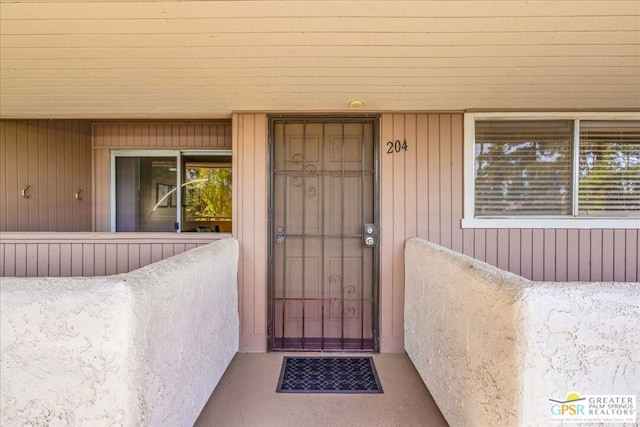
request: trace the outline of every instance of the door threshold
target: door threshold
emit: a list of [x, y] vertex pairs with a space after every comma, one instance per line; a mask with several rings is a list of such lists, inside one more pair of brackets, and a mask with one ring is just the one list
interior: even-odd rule
[[312, 352], [375, 352], [374, 343], [374, 339], [343, 338], [275, 338], [272, 342], [271, 351]]

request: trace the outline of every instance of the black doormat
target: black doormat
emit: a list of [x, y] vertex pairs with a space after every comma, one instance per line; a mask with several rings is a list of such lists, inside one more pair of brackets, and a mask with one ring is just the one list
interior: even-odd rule
[[324, 357], [284, 357], [283, 363], [276, 392], [284, 393], [383, 393], [379, 378], [376, 371], [372, 357]]

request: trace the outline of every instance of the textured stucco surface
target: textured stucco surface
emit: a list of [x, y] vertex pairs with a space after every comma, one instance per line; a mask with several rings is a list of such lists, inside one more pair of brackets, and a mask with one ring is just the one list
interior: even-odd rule
[[522, 334], [522, 369], [519, 375], [524, 398], [521, 409], [523, 424], [535, 426], [548, 422], [548, 416], [549, 398], [563, 398], [572, 390], [582, 395], [636, 395], [636, 399], [640, 399], [640, 283], [537, 283], [526, 291], [519, 305], [517, 325]]
[[409, 239], [405, 246], [405, 346], [407, 352], [448, 422], [453, 426], [473, 426], [504, 425], [537, 426], [549, 424], [549, 398], [562, 398], [572, 391], [582, 394], [640, 394], [640, 283], [536, 283], [420, 239]]
[[192, 425], [238, 349], [239, 329], [237, 284], [238, 242], [233, 239], [225, 239], [181, 254], [130, 273], [100, 278], [2, 278], [0, 300], [1, 316], [0, 357], [0, 425], [95, 426], [167, 426]]

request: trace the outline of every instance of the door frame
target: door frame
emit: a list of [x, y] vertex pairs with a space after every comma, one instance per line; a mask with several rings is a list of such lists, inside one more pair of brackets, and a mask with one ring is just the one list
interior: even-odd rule
[[374, 169], [373, 180], [373, 210], [374, 222], [378, 229], [378, 243], [373, 249], [373, 275], [372, 292], [373, 297], [372, 312], [372, 326], [373, 352], [380, 352], [380, 271], [381, 233], [379, 232], [380, 220], [380, 119], [380, 115], [362, 114], [333, 114], [329, 115], [317, 114], [272, 114], [267, 116], [268, 126], [267, 132], [268, 136], [267, 181], [268, 192], [267, 199], [267, 240], [267, 352], [282, 350], [272, 350], [274, 327], [273, 299], [275, 283], [274, 277], [275, 275], [273, 258], [275, 237], [276, 232], [274, 222], [274, 177], [273, 170], [275, 162], [275, 146], [273, 142], [274, 122], [278, 120], [307, 120], [311, 122], [338, 122], [342, 123], [367, 121], [372, 123], [373, 137], [373, 165]]

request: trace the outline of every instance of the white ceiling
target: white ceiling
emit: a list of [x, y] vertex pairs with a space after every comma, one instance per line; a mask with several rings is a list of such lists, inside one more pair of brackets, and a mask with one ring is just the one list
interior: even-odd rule
[[249, 110], [286, 111], [345, 111], [350, 100], [362, 100], [365, 110], [570, 109], [640, 109], [640, 1], [453, 1], [378, 1], [374, 0], [308, 1], [1, 1], [0, 8], [0, 115], [4, 117], [189, 117], [228, 116], [232, 111]]

